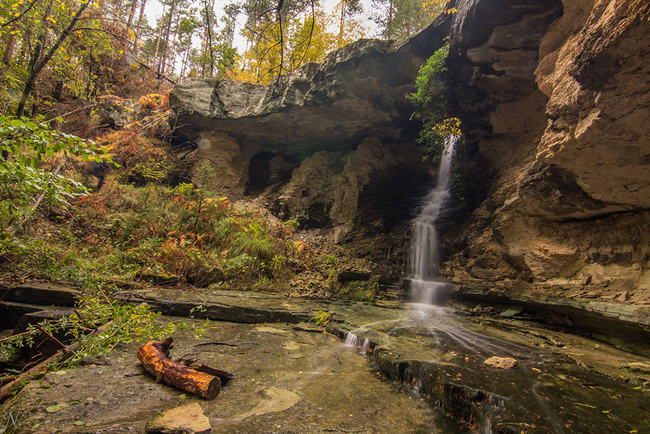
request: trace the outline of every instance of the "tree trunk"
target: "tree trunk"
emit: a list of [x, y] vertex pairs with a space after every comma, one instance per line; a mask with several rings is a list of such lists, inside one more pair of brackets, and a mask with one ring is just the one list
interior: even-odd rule
[[137, 30], [134, 41], [132, 50], [134, 54], [137, 54], [138, 50], [138, 43], [142, 33], [142, 25], [144, 18], [145, 7], [147, 2], [147, 0], [142, 0], [139, 16], [137, 28]]
[[[210, 55], [210, 77], [213, 77], [214, 73], [214, 57], [211, 28], [211, 18], [214, 8], [214, 3], [210, 3], [206, 0], [205, 1], [205, 8], [207, 31], [207, 42]], [[211, 6], [208, 11], [208, 5]]]
[[[201, 55], [199, 55], [199, 59], [198, 59], [201, 63], [201, 77], [205, 77], [206, 75], [207, 66], [206, 63]], [[201, 49], [204, 53], [207, 49], [207, 33], [204, 33], [202, 39], [201, 45]]]
[[346, 2], [345, 0], [341, 0], [341, 13], [340, 22], [339, 39], [338, 48], [341, 48], [343, 45], [344, 27], [344, 23], [345, 9]]
[[189, 53], [191, 49], [191, 40], [190, 43], [185, 51], [183, 56], [181, 69], [180, 78], [184, 78], [185, 74], [187, 63], [189, 57]]
[[121, 15], [123, 0], [118, 0], [117, 4], [115, 6], [114, 15], [116, 20], [120, 20], [119, 19]]
[[171, 43], [170, 54], [167, 65], [167, 70], [169, 75], [173, 75], [175, 69], [176, 59], [175, 51], [176, 47], [176, 43], [178, 38], [180, 19], [180, 15], [178, 15], [175, 25], [174, 37]]
[[[37, 73], [35, 82], [34, 87], [34, 100], [32, 108], [32, 112], [31, 116], [34, 117], [38, 114], [38, 110], [40, 105], [41, 97], [41, 87], [40, 82], [42, 78], [42, 70]], [[40, 43], [40, 48], [36, 54], [37, 56], [34, 61], [33, 65], [36, 65], [42, 61], [43, 55], [48, 42], [48, 37], [49, 33], [46, 29], [41, 37]], [[50, 16], [52, 12], [53, 0], [51, 0], [46, 10], [43, 20], [43, 22], [47, 22], [47, 20]]]
[[16, 114], [17, 118], [23, 115], [26, 102], [30, 94], [33, 89], [38, 75], [51, 59], [54, 55], [56, 51], [67, 38], [70, 34], [87, 8], [92, 2], [92, 0], [82, 4], [68, 26], [59, 36], [54, 44], [42, 60], [33, 68], [27, 81], [17, 108]]
[[168, 53], [171, 54], [169, 48], [169, 39], [171, 31], [174, 14], [176, 4], [172, 2], [170, 9], [170, 13], [165, 34], [165, 43], [163, 51], [162, 60], [159, 66], [159, 71], [162, 75], [165, 71], [165, 68], [167, 60]]
[[129, 13], [129, 15], [126, 28], [127, 28], [127, 36], [130, 32], [131, 28], [137, 7], [138, 3], [138, 0], [133, 0], [131, 6]]
[[163, 27], [165, 11], [166, 5], [163, 5], [163, 9], [161, 18], [159, 24], [158, 34], [157, 38], [156, 47], [153, 60], [155, 68], [159, 73], [159, 67], [158, 56], [160, 45], [162, 34], [162, 27]]
[[202, 372], [197, 371], [186, 366], [169, 360], [169, 352], [173, 340], [171, 337], [161, 342], [154, 341], [150, 341], [143, 345], [138, 352], [137, 357], [143, 363], [145, 370], [154, 376], [157, 382], [162, 381], [167, 384], [180, 390], [194, 394], [210, 400], [216, 398], [220, 391], [221, 385], [221, 381], [218, 377]]
[[3, 57], [2, 61], [3, 63], [2, 68], [0, 71], [0, 82], [3, 80], [6, 73], [9, 68], [15, 45], [15, 38], [13, 34], [9, 34], [5, 51]]
[[387, 29], [387, 39], [391, 39], [392, 28], [393, 8], [393, 0], [389, 0], [389, 15]]

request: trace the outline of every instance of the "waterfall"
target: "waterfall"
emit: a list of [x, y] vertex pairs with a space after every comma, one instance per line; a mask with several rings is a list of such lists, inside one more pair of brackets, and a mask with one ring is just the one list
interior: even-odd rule
[[356, 348], [359, 346], [359, 339], [356, 334], [352, 333], [354, 332], [349, 332], [346, 337], [346, 341], [344, 345], [349, 346]]
[[364, 339], [351, 332], [347, 334], [345, 345], [358, 349], [361, 353], [365, 355], [371, 349], [371, 345], [369, 339], [361, 340]]
[[449, 136], [446, 140], [443, 154], [440, 161], [440, 167], [436, 186], [427, 196], [423, 207], [419, 215], [414, 219], [413, 224], [410, 255], [409, 259], [410, 273], [410, 282], [411, 302], [425, 304], [432, 304], [442, 301], [441, 296], [446, 285], [442, 282], [434, 280], [438, 277], [439, 255], [439, 245], [438, 234], [435, 223], [446, 201], [450, 195], [450, 172], [454, 149], [459, 136]]

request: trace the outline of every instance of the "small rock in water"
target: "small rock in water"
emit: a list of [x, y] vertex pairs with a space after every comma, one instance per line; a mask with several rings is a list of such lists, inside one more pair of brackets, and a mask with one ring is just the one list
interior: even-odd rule
[[145, 433], [176, 434], [210, 434], [212, 430], [209, 420], [205, 415], [201, 407], [197, 402], [193, 404], [177, 407], [163, 412], [154, 416], [146, 423]]
[[501, 369], [513, 369], [518, 365], [518, 361], [516, 359], [509, 357], [500, 357], [494, 356], [484, 361], [484, 365], [490, 366]]

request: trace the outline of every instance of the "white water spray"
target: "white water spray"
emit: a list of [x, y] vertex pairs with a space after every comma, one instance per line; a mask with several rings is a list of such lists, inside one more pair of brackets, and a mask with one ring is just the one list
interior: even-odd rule
[[345, 345], [358, 349], [362, 354], [367, 354], [370, 349], [370, 342], [367, 338], [364, 340], [353, 332], [349, 332], [347, 335]]
[[352, 332], [349, 332], [346, 337], [346, 341], [344, 345], [356, 348], [359, 346], [359, 339], [357, 335]]
[[440, 301], [440, 294], [446, 285], [442, 282], [435, 280], [438, 276], [439, 256], [439, 239], [435, 223], [446, 201], [450, 195], [450, 172], [454, 149], [459, 136], [450, 136], [446, 139], [444, 151], [441, 157], [440, 166], [436, 187], [426, 197], [424, 205], [419, 215], [413, 220], [413, 227], [410, 256], [409, 260], [411, 277], [410, 284], [411, 302], [430, 305]]

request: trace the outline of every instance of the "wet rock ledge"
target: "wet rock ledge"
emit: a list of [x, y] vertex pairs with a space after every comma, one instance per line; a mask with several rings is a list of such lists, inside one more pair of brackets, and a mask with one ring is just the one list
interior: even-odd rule
[[[177, 357], [192, 357], [235, 373], [235, 381], [224, 388], [215, 405], [199, 401], [215, 432], [228, 432], [233, 429], [272, 429], [254, 415], [277, 402], [303, 402], [293, 395], [321, 393], [331, 372], [336, 391], [332, 397], [343, 412], [361, 408], [359, 401], [340, 398], [342, 384], [336, 379], [341, 360], [357, 360], [371, 381], [372, 377], [361, 357], [332, 335], [345, 339], [353, 334], [360, 347], [368, 348], [370, 365], [378, 377], [388, 379], [415, 397], [428, 401], [436, 415], [418, 415], [447, 433], [459, 432], [460, 427], [485, 427], [496, 433], [558, 431], [558, 426], [572, 425], [577, 432], [590, 432], [597, 426], [608, 427], [608, 432], [626, 432], [650, 428], [644, 409], [650, 404], [650, 360], [645, 356], [624, 351], [602, 341], [541, 327], [540, 323], [516, 314], [490, 316], [472, 311], [434, 309], [423, 313], [394, 302], [375, 305], [302, 298], [288, 298], [277, 294], [231, 291], [181, 291], [152, 290], [124, 293], [124, 300], [135, 303], [146, 301], [172, 315], [188, 316], [192, 308], [203, 306], [196, 314], [220, 322], [212, 323], [199, 343], [187, 333], [177, 336]], [[72, 423], [82, 419], [92, 432], [142, 425], [158, 411], [193, 402], [176, 391], [148, 378], [135, 359], [136, 345], [120, 347], [116, 353], [102, 360], [89, 360], [89, 365], [61, 374], [55, 372], [31, 384], [4, 408], [25, 411], [24, 405], [34, 406], [29, 423], [50, 423], [66, 432], [75, 432]], [[318, 432], [327, 423], [303, 424], [293, 411], [280, 406], [271, 423], [306, 432]], [[492, 356], [511, 356], [517, 358], [517, 366], [506, 371], [483, 363]], [[100, 378], [112, 385], [93, 402], [86, 382]], [[308, 321], [320, 311], [326, 311], [333, 318], [325, 330]], [[383, 388], [382, 383], [364, 383], [358, 371], [351, 387]], [[368, 429], [373, 423], [362, 418], [343, 426], [347, 429]], [[260, 377], [254, 372], [266, 372], [284, 359], [279, 369], [286, 374]], [[39, 401], [63, 409], [55, 414], [39, 412]], [[401, 432], [418, 431], [417, 418], [397, 428]], [[301, 353], [313, 345], [324, 345], [323, 336], [330, 336], [321, 351]], [[115, 399], [112, 411], [101, 410]], [[374, 414], [373, 404], [366, 403], [368, 414]], [[261, 389], [253, 387], [259, 379], [265, 384]], [[373, 432], [390, 432], [377, 425]], [[191, 323], [201, 326], [200, 319], [189, 319]], [[145, 404], [151, 410], [135, 411]], [[242, 386], [247, 392], [237, 399]], [[265, 346], [267, 338], [273, 340], [270, 347]], [[311, 382], [320, 377], [325, 383]], [[323, 359], [329, 367], [323, 371]]]

